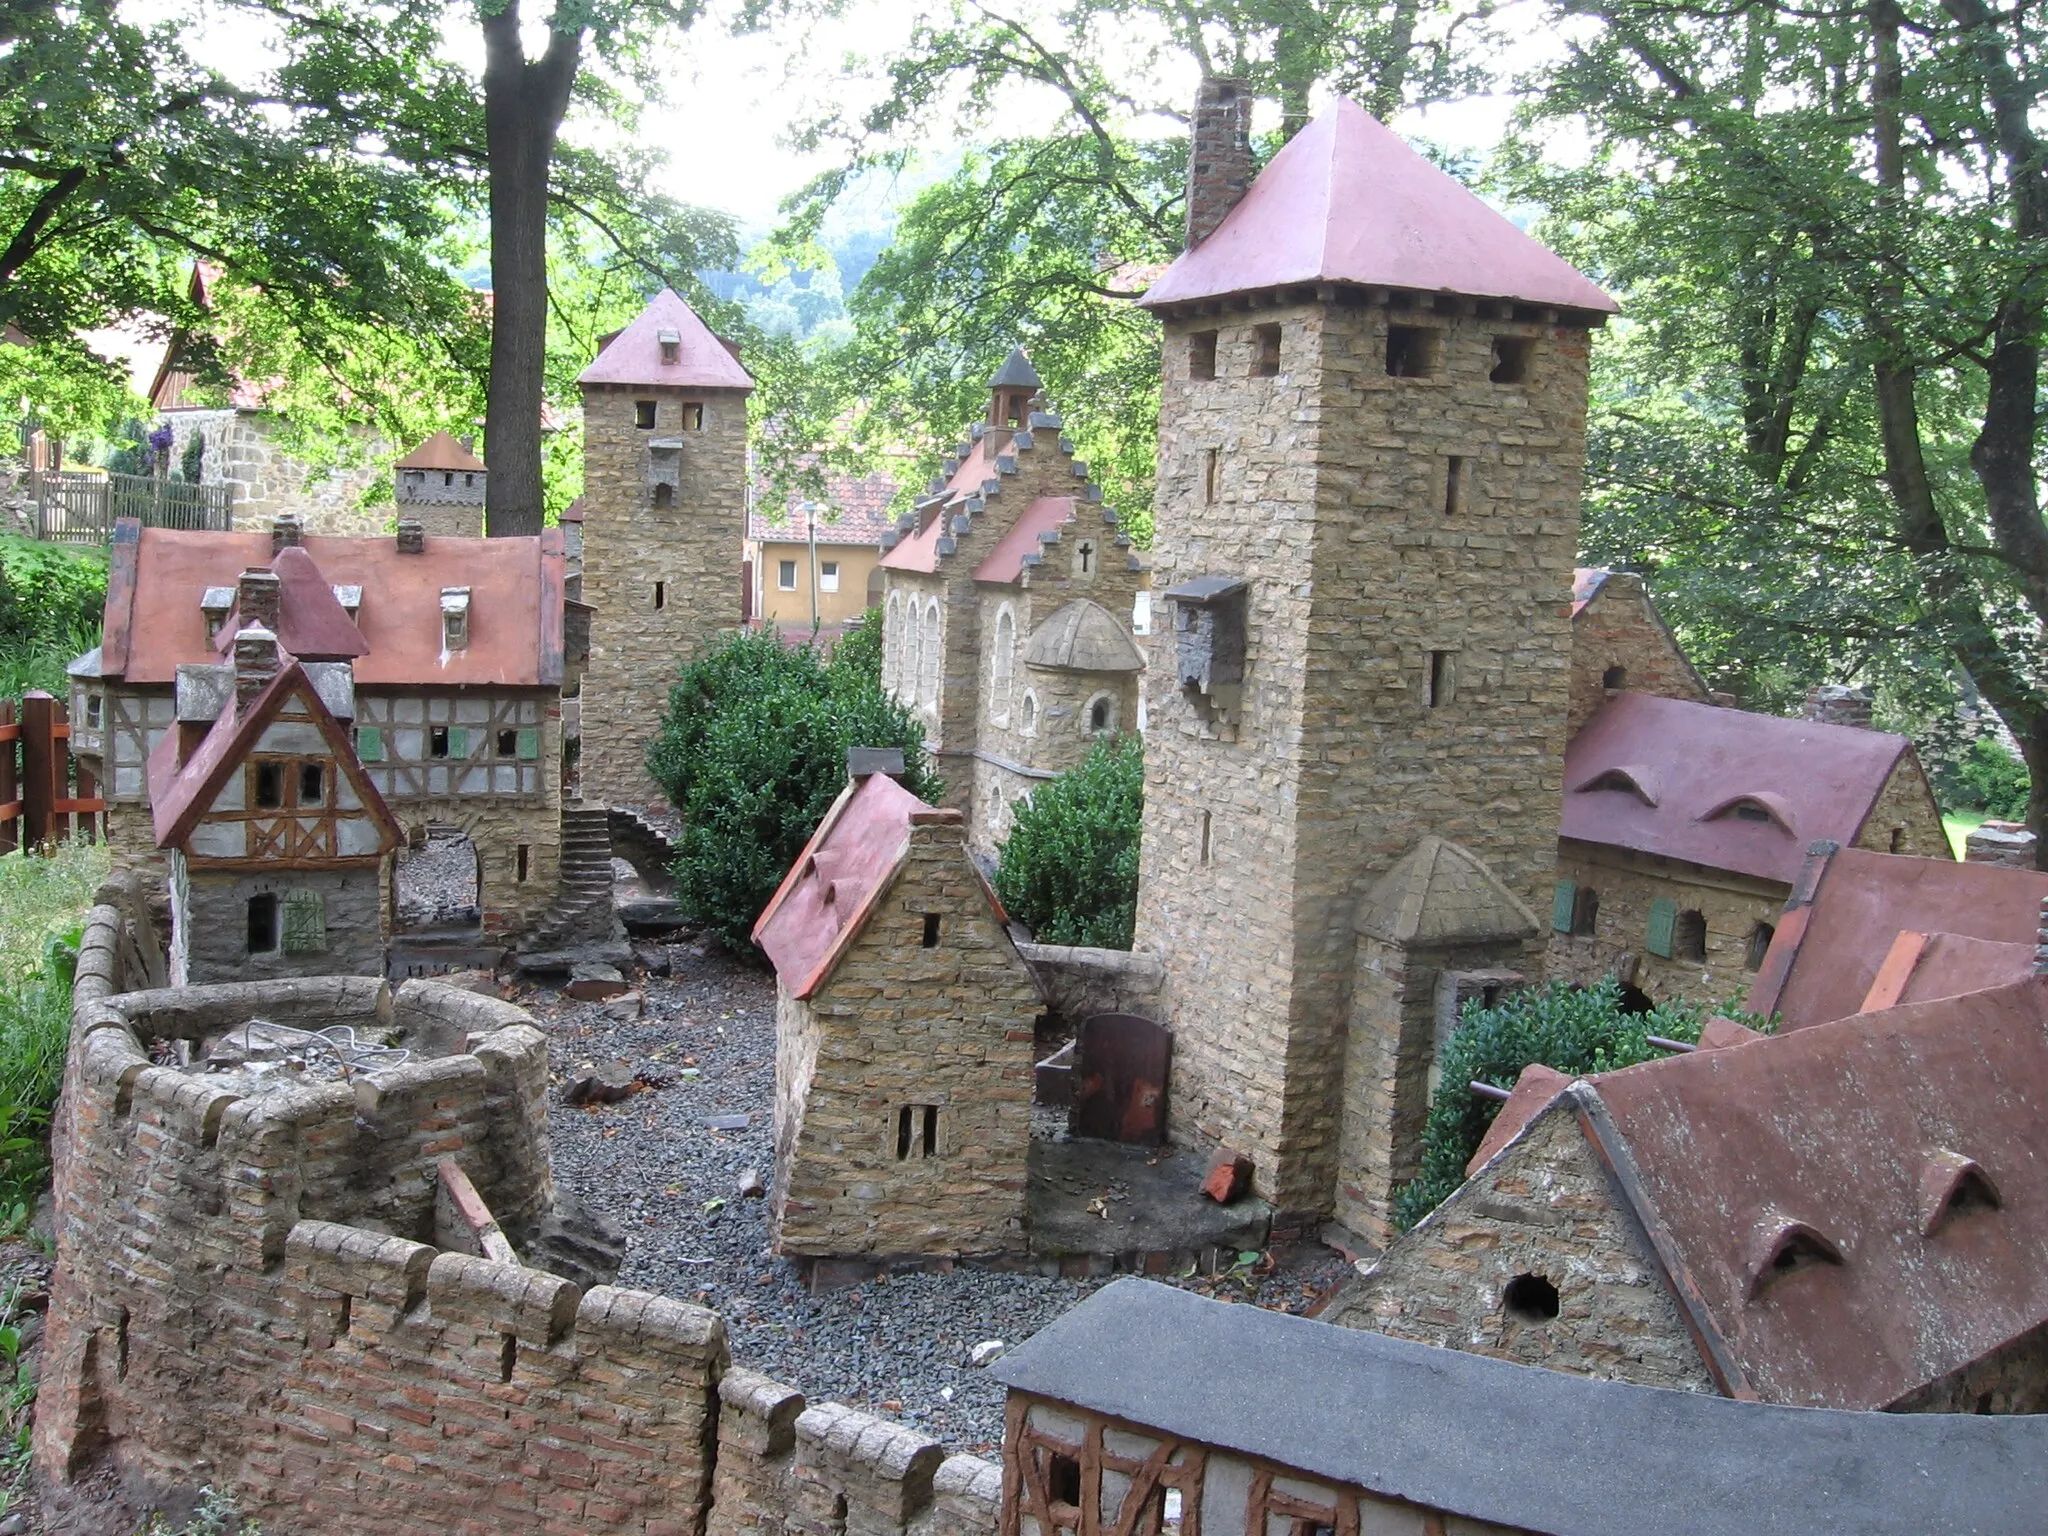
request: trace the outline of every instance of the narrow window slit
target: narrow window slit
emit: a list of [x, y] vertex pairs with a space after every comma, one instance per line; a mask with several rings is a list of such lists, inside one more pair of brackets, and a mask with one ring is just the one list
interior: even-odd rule
[[925, 913], [923, 917], [922, 948], [935, 948], [939, 944], [941, 915], [937, 913]]

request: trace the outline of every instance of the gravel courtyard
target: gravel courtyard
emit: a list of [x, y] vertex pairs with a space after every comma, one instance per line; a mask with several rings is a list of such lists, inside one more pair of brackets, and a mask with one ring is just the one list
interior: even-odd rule
[[[668, 949], [673, 975], [643, 978], [646, 1013], [631, 1019], [544, 988], [525, 988], [517, 998], [547, 1029], [557, 1084], [580, 1067], [615, 1060], [628, 1061], [646, 1086], [617, 1104], [550, 1110], [557, 1183], [620, 1224], [630, 1239], [619, 1283], [701, 1302], [725, 1315], [734, 1360], [801, 1388], [813, 1401], [836, 1400], [914, 1423], [956, 1450], [992, 1452], [1002, 1439], [1002, 1389], [966, 1358], [976, 1344], [993, 1339], [1016, 1345], [1102, 1283], [961, 1269], [946, 1273], [892, 1275], [813, 1297], [798, 1282], [795, 1267], [769, 1254], [765, 1200], [738, 1193], [743, 1171], [771, 1174], [775, 984], [766, 972], [678, 944]], [[1344, 1276], [1343, 1261], [1330, 1251], [1312, 1247], [1279, 1268], [1242, 1279], [1189, 1278], [1180, 1282], [1213, 1294], [1300, 1311]]]

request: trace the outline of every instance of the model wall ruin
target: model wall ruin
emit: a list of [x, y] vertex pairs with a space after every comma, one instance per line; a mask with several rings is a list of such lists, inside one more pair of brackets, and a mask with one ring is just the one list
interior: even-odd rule
[[[123, 993], [163, 973], [133, 882], [112, 883], [91, 915], [79, 961], [74, 1042], [56, 1129], [58, 1262], [34, 1435], [36, 1465], [57, 1490], [106, 1465], [150, 1495], [206, 1483], [233, 1488], [243, 1509], [278, 1536], [374, 1529], [400, 1536], [744, 1532], [994, 1532], [998, 1472], [897, 1425], [831, 1404], [809, 1408], [789, 1389], [729, 1367], [721, 1318], [704, 1308], [606, 1285], [584, 1291], [556, 1275], [431, 1247], [436, 1165], [454, 1158], [510, 1230], [552, 1198], [547, 1162], [545, 1042], [517, 1008], [440, 985], [337, 978]], [[305, 1085], [243, 1099], [145, 1054], [146, 1039], [202, 1039], [253, 1013], [293, 1027], [397, 1025], [434, 1057], [347, 1083]]]

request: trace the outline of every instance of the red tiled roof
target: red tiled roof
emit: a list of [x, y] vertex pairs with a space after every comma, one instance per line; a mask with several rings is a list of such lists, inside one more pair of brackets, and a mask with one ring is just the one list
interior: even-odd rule
[[[582, 385], [639, 385], [752, 390], [755, 382], [726, 343], [712, 333], [692, 308], [672, 290], [664, 288], [628, 326], [606, 344], [577, 380]], [[671, 329], [679, 336], [677, 362], [663, 363], [659, 333]]]
[[[270, 569], [279, 577], [278, 643], [286, 653], [301, 660], [350, 660], [370, 650], [362, 631], [336, 598], [328, 579], [302, 546], [287, 546], [272, 560]], [[231, 610], [216, 639], [216, 655], [231, 655], [235, 636], [243, 621], [238, 610]]]
[[974, 580], [995, 583], [1015, 583], [1021, 576], [1024, 558], [1040, 550], [1039, 534], [1074, 520], [1077, 498], [1041, 496], [1035, 499], [997, 543], [974, 573]]
[[396, 463], [394, 467], [399, 470], [412, 469], [475, 472], [486, 472], [486, 464], [444, 429], [436, 432]]
[[[559, 528], [536, 537], [474, 538], [427, 536], [423, 554], [401, 554], [394, 538], [307, 537], [300, 551], [326, 582], [360, 585], [364, 598], [354, 625], [369, 648], [353, 664], [357, 686], [545, 686], [562, 682], [564, 546]], [[273, 565], [269, 533], [143, 529], [124, 519], [113, 540], [103, 653], [104, 675], [140, 684], [169, 684], [180, 663], [217, 664], [219, 655], [208, 639], [200, 599], [207, 587], [234, 587], [243, 569]], [[471, 588], [468, 647], [443, 654], [440, 591], [445, 585]], [[280, 568], [281, 610], [289, 600], [292, 558]], [[294, 621], [282, 610], [279, 625], [291, 634]]]
[[937, 541], [944, 534], [948, 508], [967, 497], [979, 494], [985, 482], [998, 476], [995, 461], [1008, 441], [1008, 433], [999, 430], [985, 433], [951, 475], [940, 493], [940, 510], [920, 512], [920, 527], [884, 554], [879, 564], [890, 569], [929, 573], [938, 569]]
[[1327, 282], [1503, 299], [1581, 312], [1612, 313], [1618, 306], [1601, 289], [1419, 154], [1355, 103], [1340, 99], [1279, 150], [1220, 226], [1196, 247], [1180, 256], [1139, 302], [1151, 307], [1291, 285]]
[[[1561, 835], [1792, 884], [1813, 840], [1853, 841], [1901, 757], [1912, 750], [1907, 738], [1874, 731], [1757, 714], [1627, 691], [1608, 700], [1567, 746]], [[1768, 820], [1744, 819], [1736, 810], [1746, 802], [1767, 813]], [[1634, 783], [1638, 788], [1596, 786]]]
[[805, 999], [820, 986], [858, 933], [895, 874], [909, 846], [911, 817], [933, 809], [885, 774], [876, 773], [847, 788], [837, 800], [755, 924], [753, 940], [769, 958], [789, 995]]
[[[822, 544], [878, 546], [883, 535], [895, 524], [889, 509], [898, 489], [898, 481], [879, 471], [863, 476], [829, 475], [817, 526], [817, 542]], [[771, 520], [758, 506], [749, 515], [749, 538], [760, 542], [807, 542], [808, 530], [803, 505], [808, 498], [791, 492], [785, 515], [780, 521]]]
[[1786, 1028], [1816, 1024], [1858, 1013], [1901, 931], [1927, 935], [1934, 952], [1918, 957], [1904, 996], [1928, 998], [1936, 988], [1960, 988], [1978, 976], [1977, 986], [1992, 986], [2008, 975], [2016, 957], [1987, 949], [1970, 954], [1957, 940], [1968, 938], [2032, 951], [2042, 902], [2048, 899], [2048, 872], [1888, 854], [1845, 847], [1814, 856], [1778, 929], [1747, 1003], [1751, 1011], [1781, 1013]]

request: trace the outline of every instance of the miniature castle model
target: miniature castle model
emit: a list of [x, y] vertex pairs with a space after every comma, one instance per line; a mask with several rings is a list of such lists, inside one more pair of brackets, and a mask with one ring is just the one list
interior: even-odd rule
[[467, 447], [443, 430], [434, 434], [395, 464], [397, 516], [417, 521], [429, 535], [481, 537], [487, 485], [487, 467]]
[[1191, 153], [1190, 246], [1141, 301], [1165, 323], [1154, 577], [1173, 615], [1153, 636], [1137, 946], [1165, 960], [1164, 1017], [1176, 1028], [1174, 1111], [1181, 1125], [1254, 1157], [1258, 1191], [1288, 1213], [1331, 1213], [1360, 1232], [1384, 1232], [1391, 1191], [1412, 1173], [1440, 989], [1467, 972], [1536, 974], [1542, 957], [1534, 914], [1551, 906], [1571, 659], [1569, 616], [1584, 455], [1588, 332], [1616, 308], [1610, 298], [1346, 101], [1298, 133], [1233, 203], [1248, 175], [1247, 96], [1231, 81], [1204, 82]]
[[797, 1256], [997, 1254], [1022, 1250], [1038, 990], [1008, 934], [1003, 911], [967, 854], [960, 811], [929, 807], [883, 772], [868, 772], [849, 783], [765, 910], [754, 932], [778, 977], [775, 1167], [771, 1216], [777, 1252]]
[[664, 288], [629, 326], [608, 342], [581, 376], [584, 418], [584, 601], [593, 607], [589, 666], [581, 693], [581, 785], [586, 799], [642, 804], [661, 798], [643, 762], [679, 671], [709, 647], [720, 630], [738, 626], [741, 608], [739, 557], [747, 527], [747, 397], [755, 383], [738, 359], [677, 294]]
[[[239, 638], [252, 619], [301, 669], [329, 713], [350, 721], [361, 778], [414, 842], [432, 826], [456, 828], [476, 845], [481, 933], [499, 940], [528, 932], [550, 914], [557, 895], [562, 812], [559, 777], [561, 689], [569, 670], [564, 641], [563, 548], [559, 531], [530, 538], [468, 539], [424, 536], [415, 522], [402, 522], [397, 536], [372, 539], [303, 537], [295, 520], [281, 517], [268, 533], [208, 533], [119, 525], [113, 544], [103, 645], [72, 664], [74, 749], [93, 763], [108, 802], [108, 838], [116, 864], [163, 878], [166, 851], [185, 840], [187, 869], [195, 868], [185, 813], [166, 819], [157, 800], [175, 790], [192, 758], [187, 736], [231, 747], [223, 717], [234, 723]], [[285, 840], [249, 846], [250, 859], [322, 860], [302, 826]], [[283, 783], [284, 808], [307, 809], [306, 780]], [[359, 782], [338, 765], [322, 777], [321, 795]], [[234, 746], [263, 759], [270, 749], [237, 737]], [[329, 941], [340, 934], [339, 912], [329, 912]]]
[[884, 540], [884, 687], [916, 712], [947, 777], [949, 802], [967, 814], [970, 846], [990, 854], [1007, 834], [1014, 804], [1041, 783], [1078, 763], [1098, 736], [1136, 729], [1141, 655], [1131, 637], [1131, 617], [1143, 569], [1116, 520], [1040, 394], [1041, 381], [1020, 350], [990, 380], [989, 414], [944, 463], [944, 473]]

